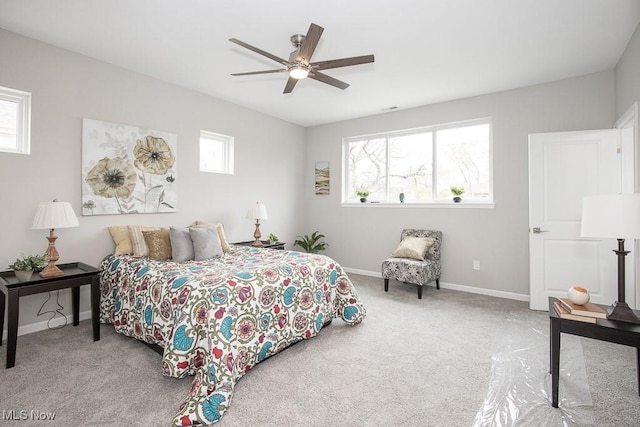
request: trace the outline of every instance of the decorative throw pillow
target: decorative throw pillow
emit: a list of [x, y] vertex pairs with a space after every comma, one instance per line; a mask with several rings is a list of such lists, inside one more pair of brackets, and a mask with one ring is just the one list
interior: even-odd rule
[[216, 227], [193, 227], [189, 229], [190, 236], [193, 242], [194, 258], [197, 261], [224, 255], [219, 237], [217, 232]]
[[188, 227], [179, 228], [175, 227], [170, 227], [170, 231], [169, 233], [171, 245], [173, 261], [180, 262], [194, 259], [194, 249], [193, 244]]
[[149, 253], [142, 231], [146, 231], [157, 230], [158, 228], [151, 227], [133, 226], [129, 226], [129, 233], [132, 245], [133, 251], [133, 255], [137, 257], [148, 256]]
[[172, 249], [169, 232], [169, 228], [160, 228], [162, 229], [148, 231], [144, 230], [142, 232], [144, 239], [149, 251], [149, 258], [156, 259], [162, 260], [169, 259], [172, 257]]
[[423, 261], [428, 251], [435, 241], [435, 238], [423, 237], [418, 237], [408, 236], [404, 238], [392, 254], [393, 257], [404, 258], [409, 258]]
[[115, 245], [114, 255], [129, 255], [133, 254], [133, 250], [132, 243], [130, 238], [128, 226], [112, 226], [108, 227], [110, 234]]
[[190, 226], [198, 228], [205, 227], [211, 227], [215, 226], [224, 253], [230, 252], [230, 247], [227, 240], [222, 223], [208, 223], [201, 221], [196, 221]]

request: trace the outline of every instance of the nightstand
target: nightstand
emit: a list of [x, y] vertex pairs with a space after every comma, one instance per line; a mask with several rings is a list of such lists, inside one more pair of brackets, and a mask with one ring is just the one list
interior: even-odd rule
[[94, 341], [98, 341], [100, 337], [99, 320], [99, 303], [100, 299], [99, 278], [100, 270], [96, 268], [80, 262], [61, 264], [57, 266], [64, 272], [63, 276], [48, 278], [42, 278], [35, 273], [30, 281], [18, 282], [14, 272], [10, 270], [0, 272], [0, 290], [3, 294], [0, 298], [0, 345], [2, 345], [2, 332], [4, 325], [5, 306], [8, 313], [8, 321], [7, 368], [15, 367], [15, 361], [19, 311], [19, 298], [23, 296], [68, 288], [72, 289], [73, 326], [79, 325], [80, 285], [91, 284], [91, 312]]
[[[285, 244], [285, 242], [278, 242], [274, 244], [270, 244], [268, 240], [266, 241], [261, 241], [263, 244], [263, 248], [266, 248], [280, 250], [284, 250]], [[231, 244], [242, 246], [253, 246], [254, 241], [245, 241], [243, 242], [237, 242]]]

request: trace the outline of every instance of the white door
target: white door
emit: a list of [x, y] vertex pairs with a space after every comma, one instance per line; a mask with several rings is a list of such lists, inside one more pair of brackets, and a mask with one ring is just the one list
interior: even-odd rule
[[[594, 303], [610, 304], [617, 299], [617, 259], [613, 251], [617, 246], [615, 239], [589, 239], [580, 237], [582, 202], [585, 195], [620, 193], [621, 189], [621, 161], [618, 153], [620, 145], [620, 131], [616, 129], [606, 130], [534, 134], [529, 135], [529, 213], [530, 281], [530, 309], [547, 310], [549, 296], [564, 296], [571, 286], [578, 285], [588, 289]], [[633, 274], [631, 274], [629, 283], [633, 283]]]

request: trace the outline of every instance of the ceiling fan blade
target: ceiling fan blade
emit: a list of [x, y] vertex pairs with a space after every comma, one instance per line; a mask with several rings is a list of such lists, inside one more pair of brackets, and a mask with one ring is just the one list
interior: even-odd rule
[[309, 64], [316, 70], [321, 70], [337, 68], [374, 62], [374, 55], [367, 55], [363, 56], [354, 57], [331, 60], [323, 61], [313, 63]]
[[283, 92], [284, 94], [291, 93], [293, 90], [295, 86], [298, 81], [298, 79], [295, 79], [291, 77], [289, 77], [284, 90]]
[[324, 29], [324, 28], [312, 23], [310, 26], [304, 41], [301, 46], [298, 54], [296, 58], [297, 62], [303, 62], [308, 65], [318, 43]]
[[290, 63], [284, 59], [278, 57], [260, 49], [232, 37], [229, 41], [230, 41], [252, 51], [264, 56], [277, 62], [283, 65], [288, 66]]
[[343, 90], [350, 86], [346, 83], [320, 72], [313, 71], [308, 77], [315, 80], [325, 83]]
[[275, 70], [273, 70], [257, 71], [253, 72], [235, 73], [230, 74], [233, 76], [239, 76], [252, 75], [263, 74], [278, 73], [288, 71], [285, 69], [279, 69]]

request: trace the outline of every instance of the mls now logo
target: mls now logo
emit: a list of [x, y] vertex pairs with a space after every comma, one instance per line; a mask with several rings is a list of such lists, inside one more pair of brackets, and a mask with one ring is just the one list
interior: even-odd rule
[[51, 412], [44, 412], [33, 410], [29, 411], [25, 410], [2, 410], [2, 416], [0, 421], [22, 421], [31, 420], [41, 421], [55, 420], [55, 413]]
[[2, 420], [5, 421], [12, 421], [27, 420], [29, 419], [29, 415], [28, 411], [24, 410], [17, 411], [13, 410], [3, 410], [2, 413]]

